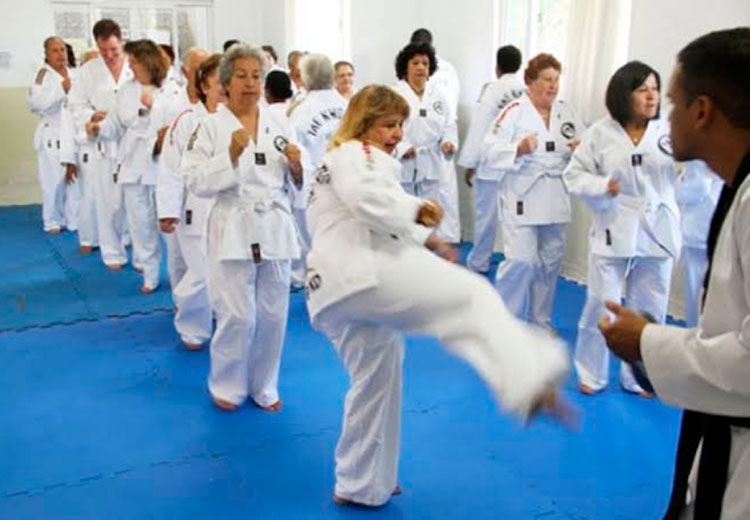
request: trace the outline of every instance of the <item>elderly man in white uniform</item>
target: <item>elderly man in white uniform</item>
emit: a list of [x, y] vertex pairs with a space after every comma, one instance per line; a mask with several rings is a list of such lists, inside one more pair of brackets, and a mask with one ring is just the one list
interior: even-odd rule
[[[609, 355], [597, 326], [605, 300], [619, 301], [624, 298], [629, 308], [648, 313], [660, 324], [665, 321], [673, 264], [680, 251], [679, 211], [674, 196], [675, 168], [669, 143], [669, 124], [659, 117], [660, 83], [658, 73], [646, 64], [635, 61], [623, 66], [615, 72], [608, 85], [606, 101], [609, 114], [594, 124], [586, 134], [564, 174], [566, 187], [586, 203], [594, 214], [589, 235], [589, 264], [586, 302], [579, 321], [575, 360], [580, 392], [590, 395], [602, 390], [609, 382]], [[635, 380], [629, 366], [623, 363], [620, 368], [620, 383], [626, 391], [646, 397], [651, 396]]]
[[392, 154], [402, 135], [401, 123], [410, 111], [403, 99], [387, 87], [372, 85], [361, 89], [353, 98], [316, 178], [308, 211], [313, 238], [306, 288], [311, 321], [332, 341], [351, 379], [346, 397], [342, 432], [336, 450], [336, 484], [333, 498], [338, 504], [382, 505], [400, 490], [397, 484], [399, 450], [404, 332], [437, 336], [449, 350], [470, 364], [486, 382], [505, 410], [526, 418], [541, 406], [560, 412], [554, 389], [563, 381], [568, 363], [562, 342], [540, 329], [528, 328], [509, 314], [491, 285], [483, 278], [438, 256], [455, 260], [455, 251], [432, 232], [443, 214], [439, 204], [405, 193], [399, 184], [400, 165]]
[[688, 162], [676, 181], [675, 190], [676, 200], [680, 208], [683, 245], [680, 259], [683, 281], [683, 296], [685, 320], [688, 327], [697, 327], [702, 305], [701, 297], [703, 283], [708, 263], [707, 250], [707, 241], [709, 226], [717, 204], [723, 183], [719, 177], [706, 166], [705, 162], [698, 160]]
[[[296, 139], [306, 152], [306, 157], [311, 162], [307, 169], [311, 177], [320, 166], [330, 138], [336, 130], [348, 103], [333, 87], [334, 69], [330, 60], [322, 54], [307, 54], [300, 60], [300, 68], [304, 85], [307, 91], [306, 96], [290, 116], [290, 125]], [[302, 288], [304, 284], [306, 269], [305, 257], [311, 245], [306, 216], [307, 200], [309, 196], [309, 186], [314, 179], [304, 179], [304, 190], [292, 190], [292, 206], [297, 226], [302, 258], [292, 263], [292, 286]]]
[[495, 241], [498, 219], [499, 185], [498, 172], [484, 167], [481, 151], [484, 138], [488, 132], [493, 121], [506, 106], [523, 95], [525, 88], [522, 77], [517, 72], [521, 64], [521, 53], [516, 47], [510, 45], [499, 48], [496, 55], [496, 70], [497, 80], [485, 85], [480, 97], [479, 105], [473, 115], [466, 139], [461, 151], [458, 163], [466, 169], [466, 183], [474, 188], [475, 211], [473, 244], [465, 265], [475, 272], [488, 273]]
[[[107, 113], [115, 108], [117, 91], [132, 78], [132, 71], [124, 63], [120, 28], [113, 20], [103, 19], [94, 24], [93, 33], [100, 55], [82, 66], [70, 93], [68, 106], [74, 122], [77, 137], [86, 135], [85, 127], [87, 123], [102, 121]], [[85, 177], [94, 185], [94, 197], [96, 209], [97, 232], [102, 260], [110, 269], [117, 270], [128, 262], [123, 239], [125, 224], [121, 186], [114, 181], [114, 162], [117, 152], [116, 144], [89, 135], [79, 143], [80, 165], [80, 176]]]
[[[457, 174], [454, 161], [450, 160], [445, 162], [439, 194], [439, 201], [444, 209], [444, 215], [439, 231], [442, 237], [452, 243], [458, 243], [461, 238], [460, 216], [459, 211]], [[460, 82], [458, 74], [454, 66], [442, 57], [436, 54], [437, 71], [428, 79], [428, 87], [438, 89], [445, 98], [455, 120], [458, 116], [458, 107], [460, 92]], [[433, 45], [433, 38], [431, 32], [423, 27], [412, 32], [410, 43]]]
[[[172, 289], [173, 299], [176, 309], [174, 323], [184, 347], [189, 350], [199, 350], [212, 335], [212, 313], [208, 293], [208, 278], [205, 246], [207, 218], [214, 200], [209, 197], [199, 197], [188, 191], [185, 185], [186, 180], [181, 164], [187, 144], [195, 129], [209, 114], [217, 111], [224, 99], [223, 90], [218, 77], [218, 67], [222, 55], [215, 54], [199, 63], [195, 74], [196, 104], [178, 116], [172, 124], [164, 143], [157, 189], [157, 206], [161, 231], [174, 238], [175, 245], [183, 255], [187, 270]], [[192, 99], [192, 86], [189, 90]]]
[[235, 410], [249, 397], [259, 406], [269, 411], [279, 411], [282, 405], [278, 390], [278, 377], [288, 311], [291, 260], [300, 255], [293, 218], [286, 190], [291, 184], [300, 189], [303, 173], [300, 148], [290, 142], [292, 135], [286, 120], [281, 120], [259, 103], [263, 90], [265, 59], [261, 49], [235, 43], [222, 58], [219, 73], [221, 82], [227, 93], [227, 108], [210, 115], [196, 128], [187, 144], [183, 160], [189, 189], [196, 195], [216, 198], [209, 216], [208, 231], [209, 290], [216, 319], [216, 329], [210, 345], [211, 366], [209, 380], [209, 389], [217, 406], [225, 410]]
[[484, 165], [502, 179], [500, 191], [505, 258], [498, 268], [495, 283], [507, 306], [516, 317], [549, 328], [557, 280], [565, 250], [565, 231], [571, 216], [570, 200], [562, 179], [562, 173], [579, 141], [583, 125], [575, 109], [569, 104], [557, 98], [559, 77], [561, 69], [560, 63], [550, 54], [540, 54], [529, 62], [524, 74], [527, 91], [521, 98], [510, 103], [495, 120], [483, 143]]
[[651, 324], [642, 316], [609, 301], [607, 306], [615, 316], [614, 324], [605, 316], [599, 324], [610, 348], [627, 362], [642, 361], [659, 398], [667, 403], [684, 408], [671, 500], [664, 520], [742, 520], [750, 518], [750, 316], [750, 130], [750, 99], [747, 95], [747, 72], [750, 68], [750, 27], [713, 32], [697, 39], [680, 51], [668, 93], [673, 105], [670, 115], [672, 144], [676, 160], [702, 159], [725, 183], [710, 229], [708, 250], [710, 259], [705, 304], [696, 329]]
[[67, 52], [63, 40], [57, 37], [51, 37], [44, 40], [45, 64], [38, 72], [27, 94], [27, 107], [40, 118], [34, 136], [34, 146], [37, 152], [39, 178], [42, 194], [42, 214], [44, 231], [54, 234], [59, 233], [65, 224], [65, 168], [61, 163], [60, 153], [61, 147], [61, 113], [72, 85], [71, 79], [67, 68]]

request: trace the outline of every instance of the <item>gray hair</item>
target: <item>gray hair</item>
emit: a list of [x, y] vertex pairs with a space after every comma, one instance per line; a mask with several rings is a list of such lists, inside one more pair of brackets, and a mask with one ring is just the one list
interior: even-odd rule
[[234, 65], [236, 60], [243, 58], [251, 57], [257, 59], [260, 65], [261, 71], [261, 75], [264, 75], [268, 67], [263, 51], [260, 47], [252, 46], [243, 43], [239, 43], [231, 46], [222, 57], [219, 66], [219, 78], [222, 86], [227, 87], [234, 73]]
[[303, 57], [300, 65], [300, 69], [303, 83], [308, 90], [322, 90], [332, 88], [334, 79], [334, 69], [330, 60], [327, 56], [320, 54], [308, 54]]

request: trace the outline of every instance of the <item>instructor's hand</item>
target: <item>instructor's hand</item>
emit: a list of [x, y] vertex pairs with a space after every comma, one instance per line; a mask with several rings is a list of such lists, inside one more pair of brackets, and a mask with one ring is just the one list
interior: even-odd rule
[[649, 322], [644, 316], [623, 307], [611, 301], [606, 301], [605, 305], [608, 310], [615, 314], [615, 318], [613, 322], [606, 314], [601, 317], [598, 323], [598, 327], [605, 339], [608, 347], [621, 359], [628, 362], [642, 361], [640, 340], [643, 330]]

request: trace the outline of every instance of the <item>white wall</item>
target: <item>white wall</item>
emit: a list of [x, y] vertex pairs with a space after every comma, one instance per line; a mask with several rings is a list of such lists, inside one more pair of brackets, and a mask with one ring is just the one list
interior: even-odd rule
[[213, 9], [213, 29], [214, 51], [221, 52], [224, 40], [237, 39], [249, 43], [261, 43], [262, 37], [262, 0], [214, 0]]
[[0, 24], [0, 52], [9, 52], [11, 56], [11, 67], [7, 69], [0, 68], [0, 88], [17, 87], [24, 87], [29, 85], [44, 60], [43, 40], [54, 33], [54, 22], [49, 0], [26, 0], [22, 3], [9, 0], [0, 0], [0, 11], [3, 15]]

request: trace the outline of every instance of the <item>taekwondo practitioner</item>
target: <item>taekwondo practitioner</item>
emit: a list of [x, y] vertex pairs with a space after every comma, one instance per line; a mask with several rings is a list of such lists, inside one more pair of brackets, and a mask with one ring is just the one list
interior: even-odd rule
[[197, 196], [187, 190], [185, 174], [181, 165], [187, 144], [196, 127], [210, 114], [216, 112], [224, 101], [223, 90], [218, 75], [218, 70], [221, 54], [214, 54], [197, 64], [193, 79], [188, 75], [191, 98], [194, 87], [197, 102], [177, 117], [171, 125], [163, 146], [160, 175], [157, 187], [157, 204], [161, 231], [174, 237], [186, 265], [186, 272], [172, 289], [173, 300], [176, 308], [174, 326], [186, 350], [198, 350], [210, 339], [212, 331], [212, 311], [209, 300], [207, 262], [205, 245], [208, 214], [213, 203], [212, 198]]
[[557, 280], [565, 250], [565, 231], [571, 216], [570, 198], [562, 180], [562, 173], [579, 141], [583, 126], [575, 109], [568, 103], [557, 98], [561, 65], [551, 54], [540, 54], [530, 61], [524, 72], [526, 93], [505, 107], [495, 120], [483, 143], [484, 165], [500, 180], [500, 205], [505, 258], [497, 270], [495, 284], [509, 310], [518, 318], [549, 328]]
[[349, 101], [356, 91], [354, 87], [355, 70], [353, 64], [347, 61], [339, 61], [334, 64], [335, 76], [335, 87], [338, 93], [345, 99]]
[[[458, 194], [458, 183], [454, 157], [444, 163], [439, 194], [439, 202], [445, 211], [439, 231], [441, 237], [454, 244], [460, 242], [461, 236]], [[437, 69], [430, 77], [428, 81], [428, 88], [436, 88], [442, 93], [455, 119], [457, 119], [460, 88], [459, 76], [454, 66], [439, 55], [435, 54]], [[423, 27], [414, 31], [410, 39], [410, 43], [417, 44], [427, 44], [434, 48], [433, 37], [430, 31]]]
[[484, 167], [481, 153], [483, 140], [494, 120], [509, 103], [522, 96], [525, 90], [523, 79], [517, 72], [522, 62], [520, 50], [511, 45], [499, 47], [496, 56], [496, 80], [484, 86], [478, 106], [474, 113], [458, 163], [466, 169], [466, 182], [470, 187], [474, 186], [475, 213], [473, 245], [466, 262], [467, 267], [476, 272], [488, 273], [494, 246], [499, 215], [499, 184], [502, 174]]
[[301, 188], [303, 176], [300, 148], [291, 143], [292, 135], [286, 120], [280, 119], [259, 103], [263, 90], [265, 59], [261, 49], [235, 43], [225, 54], [219, 66], [220, 81], [227, 94], [227, 107], [207, 116], [195, 129], [186, 146], [183, 162], [188, 188], [194, 195], [216, 198], [208, 219], [207, 248], [211, 304], [216, 316], [216, 328], [210, 346], [210, 372], [208, 385], [215, 404], [223, 410], [235, 410], [249, 397], [259, 406], [269, 411], [279, 411], [282, 405], [278, 390], [278, 376], [288, 313], [291, 260], [300, 254], [293, 217], [286, 191], [290, 184]]
[[[458, 145], [458, 137], [456, 120], [441, 90], [436, 88], [427, 88], [427, 80], [436, 71], [437, 63], [433, 48], [426, 44], [409, 44], [399, 52], [395, 62], [396, 74], [399, 80], [395, 88], [409, 103], [411, 115], [405, 124], [404, 139], [396, 149], [396, 153], [402, 164], [401, 182], [405, 190], [412, 195], [439, 202], [441, 186], [445, 181], [445, 172], [448, 162], [452, 160]], [[455, 237], [445, 237], [450, 241]], [[441, 234], [442, 227], [437, 233]]]
[[[673, 264], [680, 251], [679, 213], [674, 194], [675, 167], [669, 142], [669, 124], [660, 117], [660, 78], [656, 71], [644, 63], [632, 61], [618, 69], [610, 80], [606, 94], [606, 104], [609, 114], [594, 124], [586, 133], [564, 174], [565, 183], [570, 192], [581, 198], [594, 213], [589, 236], [589, 261], [586, 300], [578, 326], [575, 360], [580, 392], [590, 395], [602, 390], [609, 382], [609, 355], [597, 324], [606, 300], [620, 301], [624, 298], [629, 308], [648, 313], [660, 324], [665, 321]], [[626, 391], [646, 397], [651, 397], [635, 380], [629, 365], [620, 364], [620, 383]]]
[[127, 263], [125, 221], [123, 209], [122, 188], [115, 180], [115, 158], [117, 154], [117, 144], [86, 133], [86, 124], [100, 122], [111, 111], [115, 109], [117, 91], [133, 77], [129, 67], [125, 66], [120, 27], [113, 20], [103, 19], [94, 24], [93, 33], [100, 55], [92, 59], [81, 67], [70, 93], [68, 106], [74, 124], [80, 162], [79, 178], [84, 178], [83, 183], [92, 183], [96, 217], [96, 229], [102, 260], [109, 269], [117, 270]]
[[27, 94], [27, 106], [39, 119], [34, 136], [34, 146], [37, 152], [39, 181], [42, 193], [42, 214], [44, 231], [57, 235], [66, 224], [65, 207], [66, 186], [65, 181], [66, 168], [61, 162], [61, 114], [72, 86], [72, 82], [67, 66], [67, 53], [64, 41], [57, 37], [51, 37], [44, 40], [45, 64], [38, 72]]
[[87, 134], [118, 142], [114, 180], [122, 189], [127, 219], [133, 244], [134, 263], [142, 269], [144, 282], [139, 291], [145, 294], [151, 294], [159, 286], [161, 248], [159, 237], [155, 195], [159, 166], [158, 160], [161, 150], [166, 129], [173, 118], [175, 94], [170, 84], [165, 82], [169, 65], [164, 53], [152, 40], [136, 40], [127, 42], [125, 49], [134, 78], [118, 90], [115, 108], [109, 112], [101, 122], [87, 123]]
[[399, 490], [397, 486], [404, 345], [403, 333], [436, 335], [449, 350], [470, 364], [488, 384], [505, 410], [523, 418], [541, 409], [565, 419], [568, 410], [557, 398], [556, 388], [565, 378], [568, 362], [563, 342], [542, 329], [530, 327], [513, 318], [487, 280], [438, 256], [454, 261], [456, 252], [433, 232], [443, 215], [439, 204], [407, 194], [400, 185], [401, 164], [392, 156], [403, 134], [402, 125], [409, 113], [409, 104], [390, 87], [371, 85], [360, 90], [352, 99], [315, 179], [308, 211], [314, 245], [308, 257], [307, 302], [313, 326], [325, 333], [336, 349], [351, 379], [344, 406], [343, 428], [336, 450], [336, 481], [334, 499], [339, 504], [383, 505]]
[[645, 318], [613, 301], [606, 304], [615, 319], [613, 323], [604, 315], [599, 323], [610, 349], [627, 362], [642, 361], [659, 398], [668, 404], [684, 408], [676, 459], [672, 495], [664, 520], [738, 520], [750, 518], [750, 345], [750, 154], [750, 98], [747, 94], [747, 74], [750, 69], [750, 27], [711, 32], [688, 44], [678, 55], [668, 94], [673, 106], [670, 114], [672, 147], [675, 161], [702, 159], [725, 183], [711, 223], [708, 241], [709, 262], [705, 302], [697, 329], [690, 329], [649, 323]]
[[[300, 60], [300, 68], [304, 85], [307, 93], [305, 97], [291, 115], [289, 121], [297, 142], [303, 147], [312, 165], [307, 169], [310, 176], [319, 168], [330, 138], [337, 128], [348, 103], [333, 87], [334, 75], [333, 66], [328, 58], [321, 54], [307, 54]], [[304, 179], [304, 190], [291, 190], [292, 207], [297, 227], [301, 253], [301, 258], [292, 262], [292, 287], [303, 288], [306, 269], [305, 257], [310, 247], [310, 238], [305, 214], [310, 185], [313, 179]]]
[[282, 70], [272, 70], [266, 74], [264, 81], [264, 97], [266, 106], [277, 116], [285, 119], [288, 107], [288, 103], [292, 96], [291, 81], [287, 73]]
[[709, 169], [702, 160], [687, 162], [675, 185], [675, 194], [681, 215], [682, 247], [680, 262], [682, 268], [684, 313], [686, 323], [688, 327], [697, 327], [702, 303], [702, 288], [708, 262], [707, 251], [707, 240], [710, 222], [715, 210], [723, 184], [720, 178]]
[[[171, 219], [179, 219], [180, 213], [173, 213], [176, 208], [181, 208], [184, 183], [179, 182], [174, 191], [169, 188], [173, 185], [169, 179], [182, 180], [182, 174], [179, 169], [170, 171], [164, 161], [162, 156], [159, 165], [156, 188], [157, 215], [159, 220], [159, 225], [166, 248], [167, 256], [167, 269], [174, 303], [176, 301], [174, 292], [187, 270], [187, 265], [177, 233], [172, 232], [176, 223]], [[196, 76], [199, 65], [208, 57], [208, 53], [200, 48], [192, 47], [185, 52], [181, 61], [180, 74], [180, 81], [166, 77], [170, 85], [164, 85], [168, 88], [176, 86], [173, 110], [166, 116], [170, 118], [170, 128], [176, 118], [200, 104]], [[179, 160], [171, 163], [172, 167], [179, 167]], [[180, 205], [175, 205], [170, 202], [180, 199]], [[178, 86], [184, 82], [184, 87]]]

